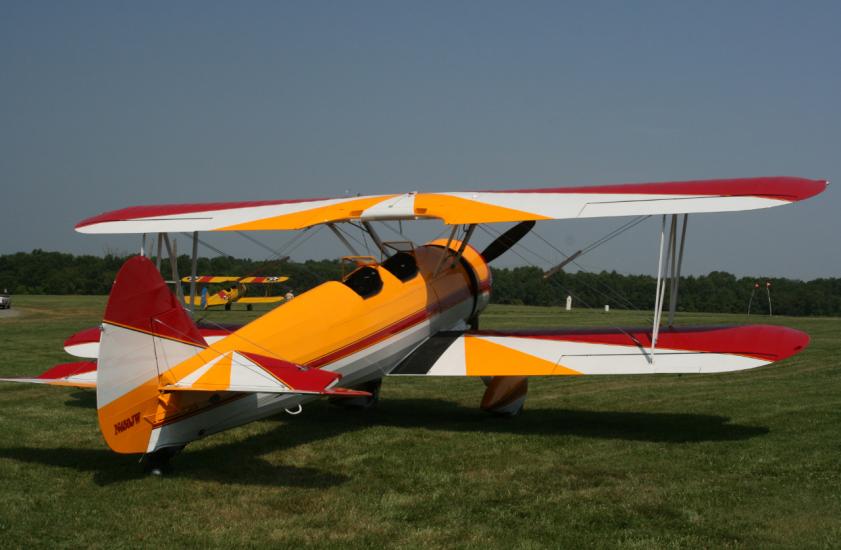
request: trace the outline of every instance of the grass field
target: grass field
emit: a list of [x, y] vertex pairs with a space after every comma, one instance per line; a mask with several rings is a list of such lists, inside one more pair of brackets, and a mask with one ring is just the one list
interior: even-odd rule
[[[192, 443], [175, 461], [173, 473], [162, 478], [144, 476], [136, 458], [108, 451], [95, 423], [95, 392], [25, 385], [0, 384], [0, 547], [228, 547], [232, 546], [435, 547], [628, 547], [838, 548], [841, 544], [841, 319], [774, 318], [770, 321], [806, 330], [813, 338], [804, 353], [777, 365], [731, 375], [533, 378], [524, 414], [511, 420], [488, 416], [477, 409], [485, 386], [475, 379], [386, 379], [377, 410], [353, 413], [318, 402], [296, 417], [280, 416]], [[104, 297], [14, 297], [18, 317], [0, 318], [3, 376], [38, 374], [54, 363], [71, 360], [60, 348], [66, 335], [100, 322]], [[583, 326], [645, 323], [647, 314], [635, 312], [564, 312], [559, 309], [492, 306], [482, 318], [482, 328]], [[742, 316], [682, 314], [682, 324], [746, 322]], [[243, 320], [256, 313], [212, 313], [215, 320]]]

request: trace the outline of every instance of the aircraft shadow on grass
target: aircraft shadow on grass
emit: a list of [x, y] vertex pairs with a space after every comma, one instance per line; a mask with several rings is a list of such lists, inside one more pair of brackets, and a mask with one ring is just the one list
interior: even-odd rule
[[[261, 456], [357, 431], [377, 427], [436, 430], [469, 433], [503, 433], [515, 435], [567, 436], [674, 444], [745, 440], [769, 433], [768, 427], [733, 424], [724, 416], [683, 413], [646, 413], [552, 409], [526, 409], [522, 415], [512, 418], [495, 417], [474, 408], [439, 399], [384, 399], [375, 410], [355, 411], [320, 403], [311, 404], [300, 417], [290, 418], [282, 414], [272, 418], [285, 422], [267, 432], [240, 440], [194, 450], [189, 448], [175, 459], [176, 465], [169, 477], [196, 479], [232, 484], [324, 488], [341, 484], [349, 480], [349, 476], [308, 467], [271, 464]], [[29, 462], [93, 472], [95, 483], [103, 485], [144, 477], [136, 455], [119, 455], [105, 449], [43, 448], [0, 448], [0, 457]], [[72, 394], [68, 405], [95, 409], [95, 392], [77, 392]]]

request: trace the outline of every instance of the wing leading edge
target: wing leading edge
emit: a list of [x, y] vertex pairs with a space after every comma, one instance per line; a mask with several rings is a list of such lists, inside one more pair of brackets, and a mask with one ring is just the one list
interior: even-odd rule
[[448, 224], [462, 224], [665, 214], [738, 211], [771, 207], [803, 200], [824, 191], [828, 181], [789, 177], [758, 177], [752, 178], [710, 180], [495, 191], [413, 193], [340, 198], [136, 206], [108, 212], [86, 219], [76, 225], [76, 230], [83, 233], [135, 233], [213, 231], [285, 230], [301, 229], [319, 224], [354, 220], [439, 219]]

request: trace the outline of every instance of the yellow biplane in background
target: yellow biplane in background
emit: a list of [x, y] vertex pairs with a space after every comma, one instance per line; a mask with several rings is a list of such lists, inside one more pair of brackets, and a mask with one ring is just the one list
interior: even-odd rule
[[[254, 304], [265, 304], [278, 303], [285, 300], [286, 296], [270, 296], [268, 292], [270, 287], [266, 286], [264, 296], [247, 296], [248, 285], [256, 284], [265, 285], [280, 284], [290, 279], [285, 276], [249, 276], [245, 277], [231, 276], [200, 276], [194, 277], [188, 276], [181, 279], [183, 283], [194, 283], [203, 285], [218, 284], [224, 285], [223, 289], [210, 294], [207, 285], [203, 287], [201, 295], [193, 298], [193, 306], [204, 310], [216, 307], [222, 307], [226, 310], [230, 310], [233, 303], [246, 304], [246, 308], [250, 311]], [[185, 295], [184, 300], [186, 305], [190, 305], [190, 297]]]

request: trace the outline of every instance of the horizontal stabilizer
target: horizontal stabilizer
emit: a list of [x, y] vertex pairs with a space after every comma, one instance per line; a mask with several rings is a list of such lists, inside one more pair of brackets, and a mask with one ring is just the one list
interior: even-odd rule
[[73, 387], [80, 388], [96, 388], [96, 362], [88, 361], [75, 362], [60, 364], [53, 367], [35, 378], [0, 378], [0, 381], [31, 383]]
[[781, 326], [752, 325], [733, 327], [690, 327], [661, 329], [653, 356], [651, 352], [651, 329], [608, 329], [529, 331], [480, 331], [464, 333], [439, 333], [418, 348], [388, 374], [394, 375], [495, 376], [687, 373], [710, 373], [735, 371], [753, 368], [784, 359], [801, 351], [808, 345], [809, 336], [802, 332]]
[[[77, 332], [64, 341], [64, 350], [71, 355], [83, 358], [97, 359], [99, 355], [99, 350], [100, 340], [102, 332], [100, 327], [94, 327]], [[212, 345], [216, 342], [226, 337], [243, 326], [241, 325], [205, 325], [198, 323], [198, 330], [208, 345]]]
[[342, 378], [340, 374], [324, 370], [305, 367], [276, 358], [267, 357], [251, 353], [233, 351], [218, 355], [179, 380], [161, 386], [161, 390], [174, 391], [247, 392], [308, 394], [347, 396], [370, 396], [369, 392], [362, 392], [332, 387]]
[[97, 359], [99, 354], [99, 346], [101, 335], [100, 327], [93, 327], [75, 333], [64, 341], [64, 350], [71, 355], [78, 357]]

